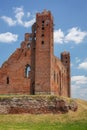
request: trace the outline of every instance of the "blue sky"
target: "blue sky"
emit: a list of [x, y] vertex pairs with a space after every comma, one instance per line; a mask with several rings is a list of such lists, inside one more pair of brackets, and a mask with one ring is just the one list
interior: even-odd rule
[[8, 59], [8, 58], [16, 49], [20, 47], [20, 43], [24, 40], [24, 33], [29, 32], [31, 32], [31, 25], [34, 23], [35, 19], [35, 15], [37, 12], [41, 12], [45, 9], [51, 11], [54, 18], [54, 42], [55, 46], [54, 48], [54, 52], [56, 56], [60, 57], [60, 53], [65, 50], [70, 52], [71, 56], [71, 85], [72, 97], [75, 98], [79, 98], [87, 100], [87, 0], [30, 0], [1, 0], [0, 9], [0, 67], [4, 61]]

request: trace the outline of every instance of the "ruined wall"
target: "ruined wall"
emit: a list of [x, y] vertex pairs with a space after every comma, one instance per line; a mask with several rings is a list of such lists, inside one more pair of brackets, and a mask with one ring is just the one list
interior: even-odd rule
[[25, 38], [25, 41], [22, 42], [21, 47], [22, 48], [18, 48], [9, 58], [2, 66], [0, 70], [0, 94], [13, 93], [30, 93], [30, 83], [31, 72], [27, 72], [30, 70], [26, 70], [30, 68], [29, 67], [31, 68], [31, 49], [29, 41], [30, 42], [29, 40]]
[[68, 86], [67, 77], [67, 71], [65, 67], [60, 60], [60, 59], [54, 56], [53, 61], [54, 65], [53, 70], [53, 75], [52, 86], [52, 90], [54, 94], [61, 96], [63, 95], [64, 96], [68, 96], [68, 92], [66, 91], [68, 91], [67, 84]]

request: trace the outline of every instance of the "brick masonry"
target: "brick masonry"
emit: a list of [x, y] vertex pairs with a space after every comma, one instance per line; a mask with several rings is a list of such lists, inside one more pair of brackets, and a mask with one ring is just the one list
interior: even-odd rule
[[70, 53], [65, 51], [61, 53], [61, 59], [57, 58], [59, 57], [54, 56], [54, 50], [53, 31], [53, 18], [51, 12], [49, 11], [44, 10], [42, 13], [37, 13], [36, 16], [36, 21], [32, 26], [32, 32], [30, 33], [26, 33], [24, 39], [24, 40], [21, 44], [20, 48], [16, 49], [16, 50], [8, 59], [8, 60], [3, 63], [0, 69], [0, 94], [11, 94], [9, 93], [15, 94], [19, 93], [20, 94], [55, 94], [61, 96], [65, 96], [70, 97]]
[[70, 111], [68, 110], [76, 111], [78, 109], [78, 105], [75, 101], [70, 99], [66, 99], [60, 98], [56, 96], [17, 96], [19, 97], [15, 96], [14, 97], [8, 96], [10, 97], [1, 97], [0, 100], [0, 114], [19, 114], [23, 113], [38, 114], [54, 113], [52, 114], [66, 113]]

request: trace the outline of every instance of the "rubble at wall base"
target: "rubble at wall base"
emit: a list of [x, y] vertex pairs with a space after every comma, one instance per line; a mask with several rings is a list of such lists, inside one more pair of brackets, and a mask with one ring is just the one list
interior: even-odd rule
[[44, 114], [53, 113], [53, 114], [66, 113], [70, 111], [68, 110], [76, 111], [78, 109], [78, 105], [77, 104], [74, 100], [70, 99], [67, 99], [69, 100], [59, 97], [50, 95], [48, 96], [43, 95], [45, 96], [35, 95], [37, 96], [12, 96], [4, 97], [0, 97], [0, 114], [19, 114], [23, 113], [36, 114]]

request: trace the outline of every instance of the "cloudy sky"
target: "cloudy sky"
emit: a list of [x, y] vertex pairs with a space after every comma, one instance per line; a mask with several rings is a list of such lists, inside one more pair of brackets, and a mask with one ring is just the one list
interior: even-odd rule
[[87, 100], [87, 0], [1, 0], [0, 9], [0, 67], [4, 61], [8, 59], [8, 58], [15, 50], [15, 49], [20, 47], [20, 43], [24, 40], [24, 33], [29, 32], [31, 32], [31, 26], [35, 21], [35, 15], [37, 12], [41, 12], [45, 9], [49, 10], [51, 11], [54, 18], [54, 42], [55, 46], [54, 51], [56, 56], [60, 57], [60, 53], [66, 50], [70, 52], [71, 56], [71, 83], [72, 97], [75, 98], [79, 98]]

